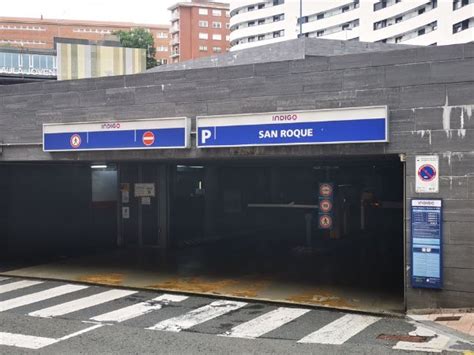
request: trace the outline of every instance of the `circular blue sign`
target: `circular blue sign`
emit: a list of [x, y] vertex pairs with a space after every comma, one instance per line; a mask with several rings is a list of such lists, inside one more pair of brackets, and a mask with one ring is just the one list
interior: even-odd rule
[[437, 173], [435, 168], [433, 165], [429, 164], [424, 164], [426, 165], [421, 166], [418, 171], [418, 175], [423, 181], [427, 182], [431, 181], [435, 178]]

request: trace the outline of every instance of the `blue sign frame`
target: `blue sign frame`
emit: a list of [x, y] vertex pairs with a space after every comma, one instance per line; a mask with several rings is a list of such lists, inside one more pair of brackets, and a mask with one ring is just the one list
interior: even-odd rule
[[388, 143], [388, 108], [384, 106], [373, 106], [371, 107], [364, 107], [287, 112], [246, 114], [213, 116], [198, 116], [196, 126], [196, 138], [197, 148], [213, 148], [259, 146], [277, 146], [356, 143]]
[[43, 124], [43, 151], [48, 152], [66, 152], [112, 150], [136, 150], [169, 149], [190, 148], [190, 120], [185, 117], [172, 118], [144, 119], [128, 121], [90, 122], [65, 123], [57, 124]]
[[412, 199], [410, 204], [411, 208], [411, 286], [414, 288], [419, 288], [442, 289], [443, 283], [443, 204], [441, 199]]

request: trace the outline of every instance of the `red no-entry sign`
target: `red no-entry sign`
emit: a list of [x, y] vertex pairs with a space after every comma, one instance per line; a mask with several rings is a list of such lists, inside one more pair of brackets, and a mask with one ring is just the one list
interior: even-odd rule
[[144, 133], [142, 139], [144, 145], [146, 146], [150, 146], [154, 144], [155, 140], [155, 136], [153, 132], [149, 131], [148, 131]]

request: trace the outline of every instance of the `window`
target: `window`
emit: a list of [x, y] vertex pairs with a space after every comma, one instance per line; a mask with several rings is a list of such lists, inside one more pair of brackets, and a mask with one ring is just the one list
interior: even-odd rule
[[220, 10], [213, 9], [212, 11], [212, 15], [215, 16], [222, 16], [222, 11]]
[[273, 38], [278, 38], [282, 36], [283, 32], [284, 31], [275, 31], [277, 32], [273, 32]]
[[280, 21], [284, 19], [284, 15], [282, 14], [274, 16], [273, 17], [273, 22], [275, 22]]
[[262, 25], [265, 24], [265, 19], [259, 19], [258, 21], [258, 25]]
[[383, 0], [379, 2], [374, 4], [374, 11], [377, 11], [382, 9], [388, 6], [387, 5], [387, 4], [385, 0]]
[[216, 53], [220, 53], [222, 52], [222, 48], [220, 47], [213, 47], [213, 52]]
[[395, 24], [396, 23], [402, 22], [403, 18], [401, 15], [399, 18], [398, 16], [395, 20]]
[[230, 12], [228, 11], [226, 11], [225, 14], [226, 17], [230, 17]]
[[212, 37], [213, 40], [222, 40], [222, 35], [220, 34], [213, 34]]
[[208, 51], [208, 47], [206, 46], [201, 45], [200, 47], [199, 45], [199, 51], [207, 52]]
[[426, 34], [425, 33], [425, 29], [424, 28], [417, 31], [418, 35], [419, 36]]
[[248, 10], [249, 12], [255, 10], [255, 7], [254, 6], [250, 6], [247, 8], [247, 12]]
[[345, 31], [343, 30], [348, 30], [350, 25], [351, 24], [346, 24], [348, 23], [342, 25], [342, 30]]
[[159, 46], [155, 49], [159, 52], [166, 52], [168, 51], [168, 47], [166, 46]]
[[418, 15], [420, 15], [424, 13], [425, 12], [425, 8], [420, 8], [418, 11]]
[[158, 32], [156, 35], [157, 38], [168, 38], [168, 33], [164, 32]]
[[376, 30], [386, 27], [387, 23], [387, 20], [384, 20], [374, 23], [374, 30]]
[[471, 0], [454, 0], [453, 3], [453, 10], [456, 10], [465, 6], [469, 5], [470, 1]]
[[225, 25], [226, 29], [229, 29], [230, 27], [230, 23], [226, 23]]
[[226, 41], [230, 41], [230, 36], [228, 35], [226, 35], [225, 39]]
[[255, 26], [255, 21], [249, 21], [248, 23], [248, 27], [252, 27]]
[[201, 15], [208, 15], [208, 10], [204, 8], [199, 8], [198, 12], [200, 16]]
[[258, 4], [258, 9], [262, 9], [266, 6], [265, 5], [263, 2], [262, 4]]
[[258, 41], [264, 40], [265, 39], [265, 35], [259, 35], [258, 37]]
[[320, 30], [322, 31], [317, 31], [317, 35], [316, 33], [317, 37], [320, 37], [324, 35], [324, 30]]
[[463, 21], [453, 25], [453, 33], [457, 33], [467, 29], [469, 28], [469, 19], [467, 19]]
[[342, 13], [344, 13], [348, 11], [349, 11], [349, 6], [344, 6], [342, 9]]
[[222, 23], [220, 22], [213, 22], [212, 25], [213, 28], [217, 28], [218, 29], [222, 28]]
[[402, 40], [402, 36], [397, 37], [395, 39], [395, 43], [400, 43]]
[[255, 37], [253, 36], [248, 38], [248, 42], [254, 42], [255, 41]]
[[323, 19], [324, 17], [324, 13], [320, 14], [317, 15], [317, 20]]
[[284, 4], [284, 0], [273, 0], [273, 6]]
[[200, 20], [199, 23], [199, 27], [208, 27], [208, 21], [204, 21]]
[[207, 40], [208, 38], [208, 34], [206, 33], [201, 33], [200, 31], [199, 35], [199, 39]]
[[304, 16], [304, 17], [298, 19], [298, 24], [304, 23], [308, 23], [309, 21], [309, 20], [308, 16]]

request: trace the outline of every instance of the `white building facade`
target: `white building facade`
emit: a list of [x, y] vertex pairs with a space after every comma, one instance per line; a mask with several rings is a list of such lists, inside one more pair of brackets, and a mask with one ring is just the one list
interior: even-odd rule
[[474, 0], [275, 0], [230, 0], [230, 35], [231, 51], [238, 50], [298, 38], [299, 36], [343, 40], [356, 40], [368, 42], [398, 43], [412, 45], [443, 45], [469, 42], [474, 41]]

